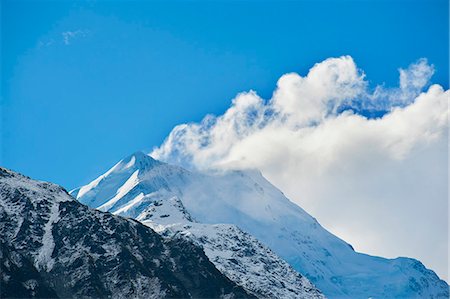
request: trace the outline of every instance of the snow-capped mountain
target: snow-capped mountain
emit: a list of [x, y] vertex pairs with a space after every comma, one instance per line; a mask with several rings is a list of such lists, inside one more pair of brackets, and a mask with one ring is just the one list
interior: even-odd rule
[[[141, 153], [137, 153], [116, 166], [115, 170], [123, 169], [117, 177], [108, 173], [106, 180], [121, 181], [126, 180], [116, 195], [108, 202], [96, 199], [104, 194], [91, 199], [101, 210], [114, 212], [114, 214], [134, 218], [165, 236], [182, 236], [203, 247], [207, 256], [222, 273], [251, 293], [261, 298], [323, 298], [322, 293], [305, 277], [301, 275], [255, 238], [244, 232], [234, 225], [226, 224], [199, 223], [188, 212], [179, 198], [170, 196], [176, 193], [168, 192], [169, 186], [159, 175], [150, 180], [145, 186], [138, 186], [138, 174], [140, 170], [152, 169], [166, 171], [158, 167], [165, 165]], [[172, 184], [182, 185], [186, 178], [178, 174], [190, 175], [181, 168], [167, 169], [169, 176], [174, 175]], [[80, 195], [84, 189], [72, 191], [72, 195]], [[99, 192], [115, 192], [106, 188]], [[156, 190], [147, 194], [146, 190]], [[93, 181], [93, 185], [98, 183]], [[113, 208], [121, 206], [117, 209]]]
[[74, 200], [63, 188], [46, 182], [36, 181], [0, 167], [0, 298], [12, 297], [27, 298], [37, 297], [46, 298], [158, 298], [254, 298], [218, 271], [205, 255], [200, 247], [182, 238], [163, 238], [151, 229], [132, 219], [127, 219], [91, 209]]
[[[157, 161], [142, 153], [136, 153], [119, 162], [107, 172], [86, 186], [74, 190], [70, 193], [81, 202], [104, 211], [139, 219], [158, 230], [158, 224], [164, 231], [173, 224], [171, 231], [194, 236], [198, 241], [205, 235], [205, 243], [228, 230], [225, 226], [210, 233], [211, 226], [202, 226], [202, 224], [233, 224], [250, 234], [285, 260], [296, 270], [307, 277], [327, 296], [333, 298], [447, 298], [449, 294], [449, 286], [432, 271], [424, 267], [419, 261], [408, 258], [387, 259], [358, 253], [348, 244], [325, 230], [317, 221], [298, 206], [290, 201], [257, 171], [236, 171], [209, 173], [201, 173], [191, 172], [180, 167]], [[160, 214], [158, 221], [148, 215], [159, 203], [171, 200], [181, 203], [187, 215], [196, 222], [190, 230], [184, 227], [184, 220], [177, 223], [176, 217], [169, 214]], [[217, 267], [225, 272], [226, 264], [234, 262], [227, 255], [227, 248], [214, 253], [209, 252], [216, 248], [214, 244], [204, 247], [210, 258], [216, 254], [223, 265]]]
[[325, 298], [307, 279], [302, 276], [260, 242], [252, 236], [244, 232], [234, 225], [226, 224], [207, 224], [195, 222], [183, 205], [180, 199], [174, 197], [166, 200], [157, 200], [150, 202], [147, 208], [138, 216], [137, 220], [150, 227], [164, 236], [182, 236], [203, 247], [207, 256], [221, 272], [233, 281], [242, 286], [249, 292], [260, 298]]

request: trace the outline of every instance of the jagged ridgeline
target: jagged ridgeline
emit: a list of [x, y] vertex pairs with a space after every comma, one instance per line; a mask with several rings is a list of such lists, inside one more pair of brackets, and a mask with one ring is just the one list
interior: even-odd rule
[[76, 201], [62, 188], [53, 184], [34, 180], [0, 167], [0, 252], [1, 264], [0, 297], [33, 298], [173, 298], [255, 298], [218, 271], [208, 259], [201, 248], [181, 237], [163, 238], [148, 227], [141, 224], [137, 221], [90, 209]]

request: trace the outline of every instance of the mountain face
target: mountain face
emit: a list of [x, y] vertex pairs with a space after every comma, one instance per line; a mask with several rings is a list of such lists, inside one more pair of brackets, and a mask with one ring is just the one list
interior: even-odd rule
[[234, 225], [224, 224], [206, 224], [195, 222], [183, 205], [180, 199], [174, 197], [169, 199], [152, 201], [136, 219], [142, 223], [152, 228], [164, 236], [181, 236], [203, 247], [207, 256], [222, 273], [252, 294], [260, 298], [325, 298], [307, 279], [302, 276], [255, 238]]
[[[181, 168], [163, 169], [159, 167], [165, 165], [141, 153], [138, 153], [115, 166], [114, 170], [107, 173], [101, 182], [95, 181], [90, 185], [103, 185], [105, 181], [109, 184], [103, 189], [97, 189], [99, 193], [86, 202], [92, 206], [100, 206], [100, 210], [111, 211], [115, 214], [133, 218], [150, 227], [164, 236], [180, 236], [203, 247], [210, 261], [226, 276], [252, 294], [260, 298], [324, 298], [321, 292], [305, 277], [296, 272], [293, 268], [254, 237], [244, 232], [234, 225], [228, 224], [199, 223], [189, 213], [180, 199], [173, 195], [181, 192], [174, 193], [169, 191], [170, 185], [161, 176], [148, 173], [153, 178], [144, 185], [139, 185], [139, 171], [149, 169], [167, 171], [169, 176], [174, 176], [173, 187], [186, 183], [184, 175], [190, 174]], [[112, 182], [122, 185], [116, 193], [114, 188], [108, 189]], [[71, 193], [79, 196], [86, 190], [82, 188]], [[106, 202], [99, 197], [112, 196], [111, 200]], [[114, 176], [116, 169], [118, 176]]]
[[[191, 172], [182, 168], [157, 161], [142, 153], [136, 153], [119, 162], [106, 173], [89, 184], [71, 192], [80, 202], [100, 210], [137, 219], [158, 231], [171, 234], [188, 236], [198, 244], [202, 245], [211, 261], [230, 278], [240, 276], [244, 281], [235, 280], [245, 287], [245, 278], [231, 268], [235, 260], [244, 265], [245, 253], [239, 261], [228, 249], [239, 243], [240, 238], [248, 238], [255, 248], [260, 246], [259, 242], [289, 263], [294, 269], [303, 274], [327, 296], [333, 298], [446, 298], [450, 295], [448, 285], [432, 271], [425, 268], [419, 261], [408, 258], [385, 259], [355, 252], [350, 245], [325, 230], [315, 219], [289, 200], [257, 171], [237, 171], [206, 173]], [[236, 243], [228, 245], [225, 236], [235, 230]], [[174, 212], [173, 206], [178, 206], [179, 212]], [[241, 234], [251, 233], [250, 238]], [[157, 206], [167, 202], [166, 207]], [[162, 211], [166, 208], [170, 211], [166, 213]], [[215, 225], [222, 223], [235, 225]]]
[[219, 272], [208, 259], [200, 247], [179, 237], [163, 238], [151, 229], [133, 220], [90, 209], [76, 201], [61, 187], [48, 183], [36, 181], [0, 167], [0, 264], [1, 268], [0, 281], [0, 298], [12, 297], [27, 298], [33, 297], [54, 298], [194, 298], [254, 298]]

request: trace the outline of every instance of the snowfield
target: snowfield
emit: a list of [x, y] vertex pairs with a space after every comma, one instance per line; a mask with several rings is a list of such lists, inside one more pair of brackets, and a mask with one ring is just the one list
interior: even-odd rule
[[180, 200], [174, 197], [167, 200], [157, 200], [153, 202], [138, 216], [137, 220], [150, 227], [164, 236], [172, 237], [176, 235], [180, 235], [201, 246], [210, 260], [216, 267], [230, 279], [250, 292], [260, 298], [325, 298], [306, 278], [302, 276], [254, 237], [244, 232], [234, 225], [226, 224], [204, 224], [195, 222], [186, 210]]

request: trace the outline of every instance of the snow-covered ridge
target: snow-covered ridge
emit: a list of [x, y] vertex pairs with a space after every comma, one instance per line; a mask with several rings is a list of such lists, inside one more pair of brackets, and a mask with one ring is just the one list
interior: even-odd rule
[[[46, 219], [46, 222], [43, 228], [44, 232], [41, 241], [41, 245], [35, 255], [35, 266], [39, 269], [43, 269], [47, 271], [51, 270], [54, 264], [54, 260], [51, 256], [55, 246], [53, 238], [52, 231], [53, 224], [59, 219], [59, 206], [60, 202], [69, 201], [73, 200], [63, 188], [47, 182], [32, 180], [29, 178], [20, 174], [11, 172], [5, 169], [0, 168], [1, 182], [1, 186], [5, 189], [2, 191], [6, 191], [6, 187], [27, 193], [34, 197], [37, 202], [49, 202], [50, 206], [49, 212]], [[18, 206], [8, 204], [4, 199], [4, 197], [0, 197], [0, 208], [3, 209], [8, 216], [14, 217], [19, 225], [14, 234], [8, 237], [14, 238], [18, 235], [21, 225], [24, 223], [25, 219], [20, 215]], [[51, 194], [51, 198], [47, 195], [42, 193], [44, 189], [49, 194]]]
[[76, 201], [61, 187], [48, 183], [36, 181], [0, 167], [0, 297], [43, 298], [239, 298], [255, 298], [218, 271], [208, 259], [200, 247], [181, 238], [163, 238], [151, 229], [134, 220], [128, 219], [94, 210]]
[[[142, 154], [133, 155], [123, 160], [102, 177], [101, 181], [86, 189], [82, 197], [77, 189], [72, 193], [79, 201], [95, 208], [110, 202], [108, 211], [133, 218], [138, 218], [155, 201], [179, 199], [191, 217], [201, 224], [233, 224], [250, 234], [288, 262], [293, 268], [306, 277], [327, 296], [334, 298], [399, 298], [448, 297], [448, 285], [437, 277], [433, 271], [427, 269], [418, 261], [406, 258], [386, 259], [358, 253], [347, 243], [328, 232], [312, 217], [286, 197], [257, 171], [235, 171], [212, 173], [203, 173], [191, 172], [179, 167], [156, 161], [149, 156]], [[137, 177], [138, 183], [119, 199], [117, 197], [118, 191], [137, 169], [139, 171]], [[176, 224], [177, 220], [166, 219]], [[165, 227], [170, 223], [159, 223]]]
[[150, 203], [146, 209], [136, 218], [139, 221], [165, 236], [182, 236], [195, 243], [202, 246], [207, 256], [222, 273], [251, 293], [261, 298], [325, 298], [321, 293], [307, 278], [302, 276], [260, 242], [252, 236], [244, 232], [234, 225], [226, 224], [204, 224], [195, 222], [178, 198], [174, 197], [166, 200], [156, 200]]

